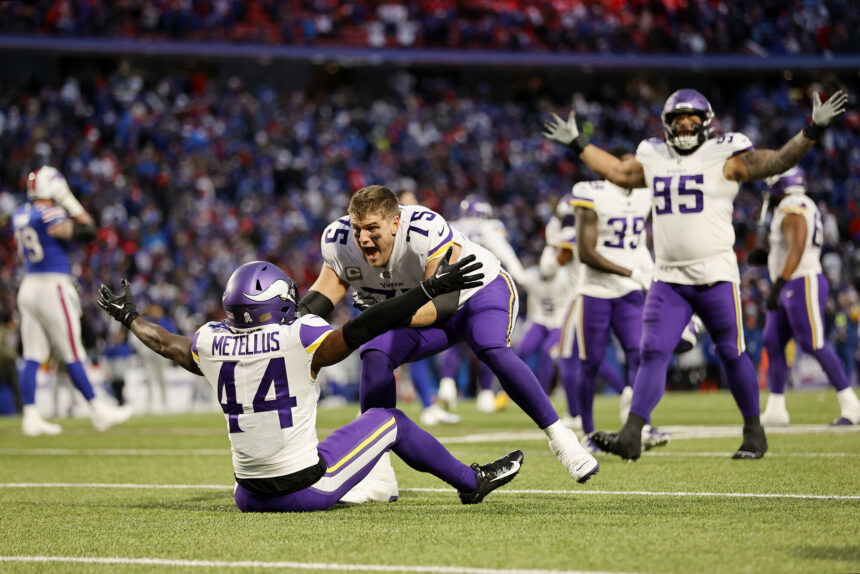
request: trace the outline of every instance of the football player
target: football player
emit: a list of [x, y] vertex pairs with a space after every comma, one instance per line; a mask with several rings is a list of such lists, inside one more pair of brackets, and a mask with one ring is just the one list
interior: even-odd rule
[[94, 221], [74, 196], [62, 174], [55, 167], [45, 166], [29, 174], [27, 182], [27, 201], [14, 212], [12, 220], [18, 252], [24, 267], [24, 276], [19, 288], [17, 300], [20, 315], [24, 365], [20, 376], [23, 408], [22, 430], [26, 436], [55, 435], [62, 431], [59, 425], [45, 421], [37, 409], [35, 402], [37, 372], [41, 364], [47, 361], [52, 351], [63, 363], [73, 384], [88, 402], [92, 424], [97, 431], [104, 431], [112, 426], [126, 421], [131, 415], [131, 409], [115, 407], [97, 398], [84, 367], [85, 352], [81, 339], [81, 305], [71, 269], [69, 253], [77, 243], [88, 243], [97, 236]]
[[[480, 286], [482, 274], [471, 274], [481, 267], [472, 255], [451, 266], [442, 261], [432, 275], [407, 292], [373, 307], [334, 331], [322, 318], [308, 313], [297, 319], [298, 292], [295, 284], [278, 266], [262, 261], [249, 262], [236, 269], [227, 282], [222, 300], [227, 321], [206, 323], [190, 338], [172, 333], [139, 315], [127, 281], [123, 280], [123, 292], [115, 296], [105, 285], [101, 285], [99, 305], [125, 326], [149, 348], [195, 374], [204, 376], [216, 393], [226, 419], [236, 483], [233, 497], [238, 508], [246, 512], [282, 512], [324, 510], [346, 497], [390, 449], [414, 469], [432, 474], [456, 488], [464, 504], [478, 503], [493, 490], [513, 479], [520, 469], [523, 453], [517, 450], [491, 464], [467, 466], [453, 457], [440, 443], [397, 409], [369, 409], [354, 421], [318, 442], [315, 424], [320, 390], [315, 378], [320, 368], [339, 362], [366, 341], [403, 322], [434, 296]], [[393, 499], [384, 491], [367, 493], [365, 501]]]
[[631, 409], [624, 427], [617, 433], [595, 433], [592, 439], [600, 448], [634, 461], [641, 455], [640, 431], [664, 392], [666, 372], [671, 355], [694, 311], [711, 334], [727, 372], [730, 388], [744, 420], [742, 445], [732, 456], [737, 459], [759, 459], [767, 452], [767, 440], [759, 419], [759, 401], [755, 369], [745, 349], [739, 291], [739, 271], [733, 248], [735, 238], [732, 224], [733, 200], [741, 183], [775, 175], [796, 164], [844, 110], [848, 95], [840, 91], [823, 103], [817, 94], [813, 96], [812, 122], [778, 150], [755, 150], [749, 139], [741, 133], [729, 133], [713, 138], [714, 113], [708, 100], [696, 90], [684, 89], [674, 92], [666, 101], [661, 116], [665, 138], [644, 140], [638, 147], [635, 158], [622, 160], [587, 142], [578, 130], [573, 111], [566, 121], [556, 116], [545, 124], [545, 136], [572, 148], [586, 164], [614, 184], [626, 189], [647, 187], [652, 193], [652, 220], [656, 258], [655, 280], [647, 294], [641, 347], [642, 363], [635, 380]]
[[[578, 241], [578, 253], [583, 265], [580, 279], [576, 323], [576, 339], [581, 368], [577, 380], [579, 410], [588, 447], [594, 449], [590, 436], [594, 432], [593, 405], [597, 374], [606, 354], [611, 332], [615, 333], [624, 351], [628, 381], [633, 382], [640, 363], [640, 344], [645, 291], [650, 287], [653, 263], [645, 241], [645, 228], [651, 207], [651, 194], [647, 188], [624, 189], [607, 181], [584, 181], [574, 185], [570, 202], [574, 206]], [[631, 153], [616, 147], [609, 153], [621, 159], [633, 157]], [[630, 389], [622, 389], [622, 411], [629, 409]]]
[[[493, 217], [493, 209], [488, 201], [476, 194], [469, 194], [460, 203], [460, 218], [449, 224], [470, 240], [487, 249], [498, 258], [504, 269], [509, 272], [516, 283], [522, 283], [525, 273], [520, 261], [507, 239], [507, 231], [502, 221]], [[446, 350], [442, 357], [442, 378], [440, 382], [440, 398], [450, 404], [456, 401], [456, 388], [455, 377], [462, 360], [466, 356], [463, 345], [456, 345]], [[496, 408], [496, 396], [493, 390], [494, 376], [487, 364], [479, 361], [477, 374], [478, 390], [476, 401], [476, 409], [480, 412], [494, 412]]]
[[824, 311], [829, 291], [829, 284], [822, 271], [820, 259], [824, 235], [821, 214], [814, 201], [807, 196], [805, 176], [803, 169], [797, 166], [768, 180], [771, 201], [778, 202], [770, 224], [769, 253], [752, 252], [749, 263], [766, 263], [773, 286], [766, 302], [767, 310], [763, 339], [768, 353], [768, 385], [770, 393], [761, 420], [766, 425], [788, 425], [789, 415], [785, 402], [785, 389], [788, 376], [785, 347], [790, 339], [794, 338], [800, 348], [819, 362], [831, 385], [836, 389], [841, 415], [833, 424], [851, 425], [860, 423], [860, 401], [850, 383], [839, 359], [827, 340], [824, 325]]
[[330, 224], [322, 235], [322, 252], [324, 260], [319, 277], [299, 304], [303, 311], [325, 317], [351, 286], [388, 297], [412, 288], [425, 278], [433, 276], [443, 253], [453, 246], [453, 260], [473, 253], [482, 263], [487, 282], [482, 286], [436, 297], [412, 316], [409, 326], [387, 332], [362, 347], [360, 398], [362, 411], [372, 407], [392, 407], [397, 403], [393, 370], [400, 364], [433, 355], [460, 341], [466, 342], [479, 359], [490, 367], [507, 393], [546, 433], [551, 449], [575, 480], [585, 483], [598, 469], [597, 461], [579, 443], [572, 431], [564, 427], [533, 373], [510, 347], [510, 336], [518, 313], [518, 295], [511, 276], [502, 269], [498, 259], [486, 249], [469, 240], [445, 221], [439, 214], [423, 207], [398, 205], [395, 195], [386, 187], [375, 185], [358, 190], [351, 199], [347, 215]]

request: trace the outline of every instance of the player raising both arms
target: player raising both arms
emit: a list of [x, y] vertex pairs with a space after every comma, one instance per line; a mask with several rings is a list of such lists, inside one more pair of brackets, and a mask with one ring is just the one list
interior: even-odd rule
[[238, 509], [248, 512], [279, 512], [325, 510], [340, 500], [367, 475], [382, 455], [392, 449], [412, 468], [432, 474], [458, 489], [463, 504], [478, 503], [493, 490], [513, 479], [521, 465], [523, 454], [517, 450], [491, 464], [470, 467], [457, 460], [436, 440], [397, 409], [372, 409], [319, 443], [315, 427], [317, 403], [321, 392], [315, 378], [320, 368], [341, 361], [364, 342], [407, 319], [434, 296], [481, 285], [482, 274], [468, 275], [482, 267], [468, 256], [453, 266], [440, 262], [436, 274], [400, 296], [381, 303], [335, 330], [324, 320], [311, 314], [296, 318], [298, 296], [295, 283], [276, 266], [259, 260], [239, 266], [228, 280], [222, 300], [227, 317], [225, 323], [211, 322], [198, 329], [193, 339], [172, 333], [139, 316], [128, 282], [123, 281], [123, 292], [117, 296], [101, 285], [99, 305], [125, 326], [148, 347], [194, 374], [203, 375], [216, 392], [227, 422], [236, 481], [234, 499]]
[[778, 150], [755, 150], [746, 135], [731, 132], [714, 139], [712, 123], [715, 116], [708, 100], [696, 90], [682, 89], [669, 96], [661, 115], [665, 138], [644, 140], [639, 146], [635, 158], [621, 160], [583, 139], [578, 130], [572, 111], [566, 122], [557, 116], [545, 124], [544, 136], [571, 147], [588, 166], [621, 188], [647, 187], [652, 192], [652, 220], [656, 257], [655, 280], [647, 294], [641, 345], [642, 362], [635, 381], [631, 411], [623, 428], [617, 433], [596, 432], [592, 439], [600, 448], [635, 461], [641, 454], [640, 430], [663, 395], [669, 360], [693, 312], [697, 313], [709, 331], [727, 371], [730, 389], [744, 419], [742, 444], [732, 458], [759, 459], [767, 452], [767, 440], [759, 419], [759, 401], [755, 369], [745, 349], [739, 291], [739, 271], [733, 248], [735, 237], [732, 225], [733, 201], [740, 183], [775, 175], [796, 164], [843, 111], [848, 96], [840, 90], [824, 103], [816, 93], [813, 97], [812, 122]]

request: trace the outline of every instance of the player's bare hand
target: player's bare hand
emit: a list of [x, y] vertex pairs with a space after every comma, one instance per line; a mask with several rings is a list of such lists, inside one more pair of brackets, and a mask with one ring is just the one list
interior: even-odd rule
[[453, 264], [448, 264], [453, 250], [449, 248], [432, 277], [423, 280], [420, 284], [430, 298], [461, 290], [479, 287], [483, 285], [483, 273], [474, 273], [483, 267], [481, 262], [475, 262], [476, 258], [474, 254], [466, 256]]
[[116, 320], [123, 324], [125, 327], [130, 328], [132, 322], [139, 316], [129, 283], [126, 279], [122, 279], [121, 284], [123, 290], [121, 294], [116, 295], [105, 285], [101, 284], [99, 288], [99, 294], [98, 305]]
[[359, 290], [354, 292], [352, 297], [353, 301], [353, 306], [362, 312], [379, 303], [382, 301], [378, 295], [364, 290]]
[[579, 135], [579, 131], [576, 124], [575, 113], [571, 111], [566, 121], [556, 114], [552, 114], [552, 119], [545, 122], [544, 126], [543, 137], [567, 145], [574, 141]]
[[813, 111], [812, 112], [812, 121], [816, 126], [823, 127], [827, 127], [839, 116], [844, 113], [846, 104], [848, 100], [848, 96], [845, 91], [839, 90], [830, 97], [827, 101], [822, 103], [820, 94], [816, 92], [812, 96]]

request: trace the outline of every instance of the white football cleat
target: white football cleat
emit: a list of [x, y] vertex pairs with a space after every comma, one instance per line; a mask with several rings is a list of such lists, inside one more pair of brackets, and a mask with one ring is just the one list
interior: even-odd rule
[[550, 449], [565, 467], [571, 476], [579, 483], [586, 483], [599, 469], [598, 462], [586, 448], [581, 445], [576, 436], [570, 429], [563, 429], [567, 431], [559, 433], [556, 437], [549, 440]]
[[441, 408], [439, 405], [433, 404], [423, 410], [420, 416], [420, 421], [423, 426], [435, 426], [439, 424], [458, 424], [462, 418], [458, 415], [450, 413]]
[[476, 399], [476, 408], [479, 412], [488, 413], [492, 413], [496, 411], [496, 402], [495, 393], [489, 389], [480, 390]]
[[842, 421], [838, 424], [845, 425], [849, 424], [854, 425], [860, 424], [860, 401], [852, 387], [847, 388], [837, 392], [837, 398], [840, 405], [840, 418], [836, 421]]
[[582, 432], [583, 428], [581, 416], [580, 415], [574, 416], [566, 415], [561, 419], [562, 425], [576, 432]]
[[339, 502], [349, 504], [360, 504], [370, 502], [393, 502], [397, 500], [399, 495], [399, 489], [396, 477], [391, 461], [389, 452], [385, 452], [371, 471], [339, 500]]
[[458, 392], [455, 379], [448, 377], [442, 377], [439, 382], [439, 389], [437, 395], [439, 402], [449, 411], [457, 409]]
[[623, 426], [626, 422], [632, 402], [633, 392], [632, 387], [628, 385], [624, 387], [619, 396], [620, 421]]
[[60, 425], [48, 422], [44, 420], [34, 406], [25, 406], [22, 421], [22, 431], [24, 435], [34, 437], [36, 436], [47, 435], [51, 436], [60, 434], [63, 431]]
[[760, 417], [760, 421], [762, 425], [773, 426], [788, 426], [790, 421], [789, 414], [785, 405], [785, 395], [772, 394], [769, 395], [765, 410]]
[[114, 426], [124, 423], [130, 419], [133, 413], [131, 406], [114, 406], [106, 403], [98, 399], [94, 399], [90, 402], [91, 414], [91, 419], [94, 429], [98, 432], [103, 432]]

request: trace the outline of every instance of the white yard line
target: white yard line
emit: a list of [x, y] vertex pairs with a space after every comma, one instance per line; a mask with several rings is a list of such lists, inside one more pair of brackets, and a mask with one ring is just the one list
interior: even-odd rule
[[228, 561], [145, 558], [105, 557], [23, 556], [0, 556], [0, 562], [39, 563], [65, 563], [127, 565], [149, 565], [181, 567], [220, 568], [259, 568], [308, 570], [342, 572], [398, 572], [440, 574], [611, 574], [607, 572], [570, 570], [508, 569], [480, 568], [464, 566], [347, 564], [329, 563], [299, 562]]
[[[496, 491], [501, 494], [541, 494], [564, 495], [592, 495], [705, 497], [762, 498], [775, 498], [821, 500], [860, 500], [860, 495], [827, 495], [784, 493], [696, 492], [613, 491], [609, 490], [556, 490], [534, 489], [505, 489]], [[59, 488], [156, 489], [167, 490], [176, 489], [233, 490], [233, 485], [214, 485], [200, 484], [196, 485], [168, 484], [103, 483], [65, 483], [0, 483], [0, 488]], [[400, 488], [401, 492], [452, 493], [456, 492], [449, 488]]]

